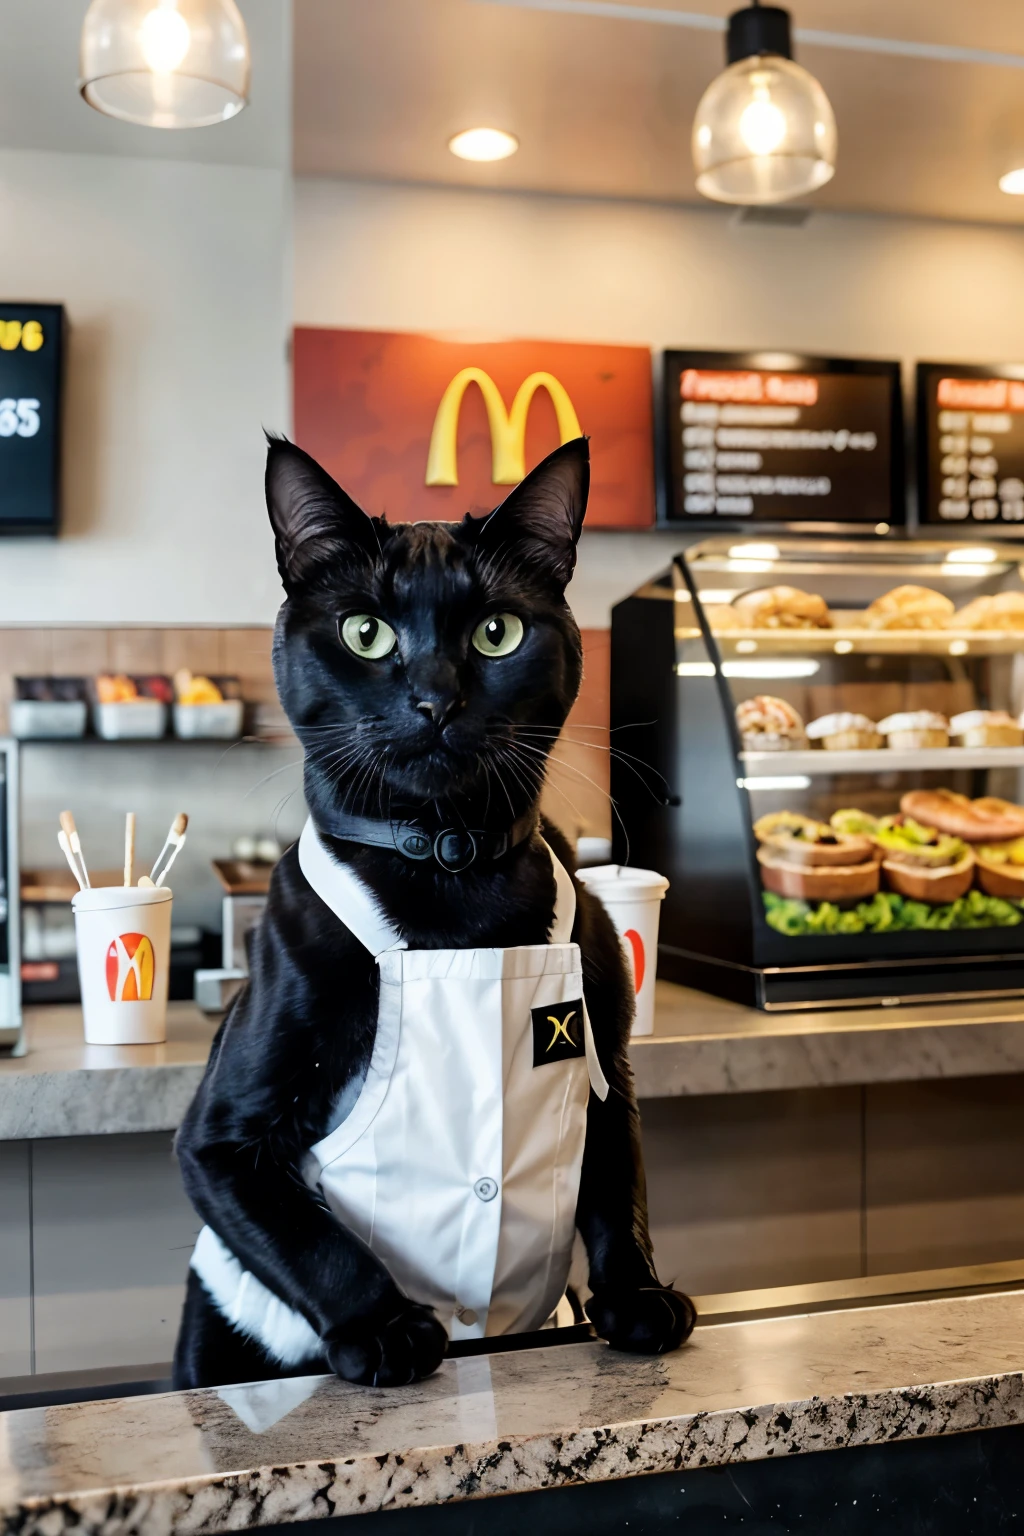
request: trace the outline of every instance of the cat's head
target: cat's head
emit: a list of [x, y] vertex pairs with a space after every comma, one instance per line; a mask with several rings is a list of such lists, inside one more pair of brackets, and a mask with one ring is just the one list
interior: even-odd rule
[[275, 673], [280, 700], [306, 752], [304, 790], [315, 819], [328, 824], [332, 810], [379, 817], [438, 814], [454, 808], [478, 825], [506, 825], [530, 806], [540, 787], [546, 755], [578, 692], [582, 662], [580, 636], [564, 596], [574, 565], [590, 484], [587, 440], [580, 437], [553, 452], [490, 514], [453, 523], [394, 524], [365, 514], [312, 458], [285, 440], [270, 440], [266, 480], [268, 505], [286, 595], [275, 636]]

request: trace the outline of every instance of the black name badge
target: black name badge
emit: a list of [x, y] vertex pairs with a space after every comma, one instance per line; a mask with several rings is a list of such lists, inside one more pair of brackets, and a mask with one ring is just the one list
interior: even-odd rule
[[550, 1063], [583, 1057], [585, 1053], [584, 1015], [582, 998], [552, 1005], [542, 1005], [531, 1009], [533, 1030], [534, 1068]]

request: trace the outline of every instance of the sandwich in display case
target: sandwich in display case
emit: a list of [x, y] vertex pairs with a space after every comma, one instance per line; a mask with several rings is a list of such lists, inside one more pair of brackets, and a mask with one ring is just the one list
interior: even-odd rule
[[613, 858], [661, 870], [672, 882], [662, 912], [658, 974], [770, 1010], [1024, 994], [1024, 596], [1019, 547], [1005, 544], [793, 538], [754, 542], [717, 535], [688, 548], [666, 573], [615, 607], [612, 631], [612, 795], [617, 808]]

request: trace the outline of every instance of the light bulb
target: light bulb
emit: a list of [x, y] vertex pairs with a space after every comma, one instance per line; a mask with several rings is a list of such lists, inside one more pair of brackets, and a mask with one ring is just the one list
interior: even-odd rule
[[792, 60], [788, 13], [777, 6], [752, 5], [730, 15], [727, 37], [728, 67], [707, 87], [694, 119], [692, 146], [697, 189], [712, 200], [738, 204], [768, 204], [786, 201], [823, 186], [834, 174], [837, 144], [835, 119], [828, 98], [816, 79]]
[[1010, 195], [1024, 195], [1024, 167], [1011, 170], [1000, 177], [998, 185], [1001, 191]]
[[759, 156], [770, 155], [780, 146], [786, 135], [786, 119], [782, 111], [772, 103], [767, 93], [759, 93], [742, 112], [739, 121], [739, 133], [751, 153]]
[[168, 74], [178, 69], [184, 60], [191, 43], [191, 31], [186, 20], [173, 5], [161, 4], [144, 16], [139, 31], [140, 46], [146, 62], [154, 73]]
[[79, 91], [89, 105], [111, 117], [151, 127], [170, 129], [199, 127], [227, 121], [247, 105], [250, 81], [250, 51], [244, 22], [235, 0], [91, 0], [81, 31]]

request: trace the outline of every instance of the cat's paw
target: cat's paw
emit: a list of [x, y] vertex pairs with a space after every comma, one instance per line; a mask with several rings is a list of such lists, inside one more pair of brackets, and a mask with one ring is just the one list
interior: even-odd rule
[[351, 1325], [327, 1344], [327, 1362], [335, 1374], [350, 1382], [381, 1387], [407, 1385], [432, 1374], [439, 1366], [447, 1346], [446, 1332], [431, 1309], [401, 1298], [391, 1311]]
[[657, 1287], [641, 1288], [609, 1287], [596, 1292], [586, 1304], [587, 1314], [597, 1331], [613, 1348], [631, 1353], [657, 1355], [675, 1350], [690, 1335], [696, 1320], [696, 1311], [690, 1299], [682, 1293], [671, 1289]]

